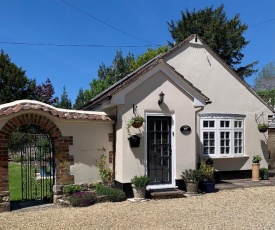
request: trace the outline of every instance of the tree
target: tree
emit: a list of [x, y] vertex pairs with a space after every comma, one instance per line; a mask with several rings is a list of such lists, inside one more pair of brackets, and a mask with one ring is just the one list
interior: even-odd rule
[[84, 93], [83, 88], [80, 88], [78, 93], [77, 97], [73, 106], [74, 109], [78, 109], [82, 106], [88, 101], [85, 100], [85, 96]]
[[271, 63], [266, 64], [258, 74], [254, 81], [255, 85], [254, 86], [254, 90], [256, 90], [257, 94], [270, 106], [274, 108], [275, 108], [275, 62], [269, 62]]
[[[186, 10], [186, 12], [181, 11], [181, 19], [175, 22], [174, 21], [168, 22], [169, 30], [174, 41], [178, 43], [184, 40], [192, 34], [197, 34], [230, 66], [234, 69], [241, 78], [250, 76], [258, 70], [253, 69], [258, 62], [256, 61], [244, 66], [240, 66], [242, 60], [244, 55], [241, 51], [249, 42], [244, 38], [243, 34], [248, 28], [247, 24], [242, 24], [240, 20], [240, 15], [236, 14], [232, 19], [228, 19], [224, 10], [224, 6], [223, 4], [216, 9], [213, 9], [213, 6], [197, 11], [193, 10], [193, 12]], [[172, 42], [169, 42], [170, 47], [174, 45]]]
[[131, 72], [135, 70], [143, 65], [152, 59], [156, 56], [160, 54], [162, 54], [168, 51], [168, 46], [163, 46], [161, 47], [160, 47], [155, 50], [151, 48], [147, 48], [149, 49], [143, 54], [137, 56], [135, 60], [131, 64]]
[[36, 84], [35, 80], [28, 79], [26, 75], [25, 76], [25, 71], [18, 67], [12, 62], [11, 61], [8, 54], [5, 54], [3, 50], [1, 50], [0, 55], [0, 104], [7, 103], [17, 100], [28, 99], [34, 99], [35, 97], [35, 92]]
[[275, 61], [267, 64], [266, 64], [258, 74], [254, 81], [254, 89], [257, 91], [270, 90], [275, 89]]
[[47, 78], [46, 82], [41, 84], [36, 87], [36, 100], [37, 100], [50, 105], [54, 105], [57, 102], [58, 98], [56, 97], [53, 98], [54, 92], [55, 94], [54, 88], [49, 78]]
[[63, 94], [62, 92], [60, 101], [57, 101], [56, 106], [56, 107], [66, 109], [70, 109], [72, 108], [72, 104], [70, 98], [69, 100], [68, 96], [65, 86], [63, 86]]
[[86, 102], [100, 93], [112, 85], [119, 80], [120, 80], [141, 66], [156, 56], [167, 51], [168, 47], [166, 45], [155, 50], [149, 47], [145, 53], [134, 58], [133, 54], [130, 53], [124, 58], [121, 50], [117, 51], [111, 66], [107, 66], [103, 63], [99, 66], [98, 73], [98, 79], [94, 79], [90, 84], [90, 89], [84, 91], [84, 97]]

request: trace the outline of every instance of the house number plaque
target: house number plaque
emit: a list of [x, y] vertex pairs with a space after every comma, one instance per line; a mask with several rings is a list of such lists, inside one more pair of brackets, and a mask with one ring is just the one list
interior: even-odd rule
[[182, 134], [183, 134], [187, 135], [191, 133], [191, 127], [186, 125], [182, 125], [184, 126], [181, 126], [180, 130]]

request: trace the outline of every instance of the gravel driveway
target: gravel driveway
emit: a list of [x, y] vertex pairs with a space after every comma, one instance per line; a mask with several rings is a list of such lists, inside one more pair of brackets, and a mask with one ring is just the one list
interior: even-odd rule
[[128, 201], [117, 203], [104, 203], [82, 208], [65, 208], [57, 206], [53, 206], [46, 208], [34, 209], [27, 211], [16, 211], [0, 214], [0, 229], [86, 229], [187, 229], [244, 229], [275, 229], [275, 186], [269, 186], [267, 187], [260, 187], [229, 190], [223, 190], [216, 193], [186, 198], [182, 198], [165, 200], [154, 200], [138, 203], [132, 203]]

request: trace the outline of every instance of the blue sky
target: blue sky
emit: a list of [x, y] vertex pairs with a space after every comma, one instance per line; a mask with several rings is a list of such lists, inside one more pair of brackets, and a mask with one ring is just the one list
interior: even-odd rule
[[[195, 7], [196, 11], [212, 5], [216, 8], [223, 2], [228, 18], [232, 17], [239, 12], [242, 23], [246, 23], [249, 27], [243, 36], [251, 42], [243, 51], [245, 56], [241, 65], [245, 65], [257, 60], [260, 62], [257, 66], [259, 70], [266, 64], [275, 60], [275, 0], [228, 0], [224, 1], [196, 0], [175, 0], [171, 1], [157, 0], [140, 0], [136, 1], [118, 0], [66, 0], [66, 1], [105, 23], [102, 23], [69, 6], [61, 0], [0, 0], [1, 27], [0, 32], [0, 49], [9, 54], [12, 61], [18, 66], [24, 69], [28, 78], [35, 78], [38, 84], [45, 82], [47, 77], [51, 80], [55, 88], [56, 96], [60, 97], [64, 85], [73, 104], [80, 88], [87, 89], [92, 79], [97, 78], [97, 71], [100, 64], [110, 65], [117, 49], [121, 48], [125, 55], [129, 52], [139, 55], [146, 51], [148, 45], [155, 49], [159, 45], [164, 45], [172, 39], [168, 30], [167, 21], [180, 19], [180, 11], [187, 8], [192, 11]], [[65, 44], [116, 46], [114, 47], [79, 47], [35, 46], [7, 44], [2, 42], [16, 43]], [[246, 80], [252, 86], [256, 74]], [[124, 32], [122, 33], [110, 27], [114, 27]], [[126, 46], [139, 46], [137, 47], [124, 47]], [[128, 37], [125, 33], [132, 35]]]

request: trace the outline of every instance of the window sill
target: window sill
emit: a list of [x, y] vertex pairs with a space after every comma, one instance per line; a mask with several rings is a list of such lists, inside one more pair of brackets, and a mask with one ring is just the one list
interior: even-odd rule
[[226, 157], [218, 156], [201, 156], [202, 159], [209, 159], [207, 158], [216, 159], [235, 159], [244, 158], [248, 158], [251, 156], [247, 156], [246, 155], [242, 156], [230, 156]]

